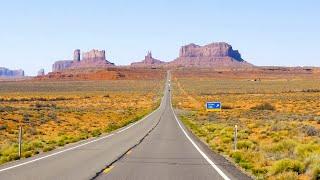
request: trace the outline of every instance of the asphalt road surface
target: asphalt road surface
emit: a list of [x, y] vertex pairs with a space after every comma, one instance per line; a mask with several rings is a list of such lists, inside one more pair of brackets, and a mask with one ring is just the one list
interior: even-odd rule
[[177, 118], [171, 106], [171, 97], [169, 89], [169, 82], [167, 80], [161, 104], [159, 108], [138, 122], [129, 125], [114, 132], [97, 138], [93, 138], [58, 149], [29, 158], [17, 161], [0, 166], [0, 179], [4, 179], [8, 180], [13, 179], [76, 179], [115, 179], [119, 180], [134, 179], [138, 180], [169, 179], [177, 180], [226, 179], [250, 179], [221, 156], [211, 152], [210, 149], [189, 132]]

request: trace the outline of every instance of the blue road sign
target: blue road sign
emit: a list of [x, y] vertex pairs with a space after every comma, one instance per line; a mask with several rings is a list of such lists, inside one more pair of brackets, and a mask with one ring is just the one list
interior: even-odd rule
[[211, 110], [216, 111], [220, 111], [221, 109], [221, 102], [207, 102], [206, 104], [206, 108], [209, 112]]

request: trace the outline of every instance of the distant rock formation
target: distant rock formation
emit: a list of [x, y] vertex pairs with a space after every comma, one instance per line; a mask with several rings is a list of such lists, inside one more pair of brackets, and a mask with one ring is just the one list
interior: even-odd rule
[[237, 50], [233, 50], [232, 46], [224, 42], [219, 42], [217, 43], [212, 43], [204, 46], [200, 46], [195, 44], [191, 44], [181, 47], [179, 57], [173, 61], [169, 63], [169, 66], [176, 66], [191, 67], [193, 66], [200, 67], [249, 67], [253, 66], [242, 59], [240, 54]]
[[0, 77], [14, 77], [12, 78], [19, 77], [24, 77], [24, 71], [20, 69], [18, 70], [12, 70], [2, 67], [0, 67]]
[[52, 69], [53, 72], [62, 71], [66, 69], [88, 68], [94, 68], [107, 67], [114, 66], [114, 64], [106, 60], [105, 52], [104, 50], [100, 51], [94, 49], [88, 52], [84, 52], [82, 55], [82, 59], [81, 61], [80, 50], [78, 49], [77, 48], [74, 52], [73, 56], [73, 60], [67, 60], [57, 61], [53, 64]]
[[45, 70], [44, 69], [40, 69], [37, 74], [37, 76], [44, 76], [45, 74]]
[[145, 59], [139, 62], [137, 62], [131, 63], [131, 66], [138, 67], [152, 67], [162, 65], [166, 62], [163, 62], [163, 61], [153, 58], [152, 55], [151, 51], [148, 51], [147, 56], [146, 54]]

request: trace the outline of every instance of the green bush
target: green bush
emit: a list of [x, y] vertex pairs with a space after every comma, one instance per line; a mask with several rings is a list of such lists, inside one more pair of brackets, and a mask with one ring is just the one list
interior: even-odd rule
[[280, 173], [276, 176], [275, 177], [276, 180], [298, 180], [298, 173], [290, 171], [291, 172], [284, 172]]
[[314, 180], [319, 180], [320, 178], [320, 164], [316, 165], [316, 166], [312, 168], [311, 173], [311, 178]]
[[97, 137], [97, 136], [101, 135], [101, 130], [99, 129], [95, 129], [95, 130], [91, 132], [91, 134], [93, 137]]
[[242, 168], [247, 169], [252, 169], [253, 167], [252, 163], [247, 159], [246, 154], [245, 152], [241, 151], [237, 151], [233, 153], [232, 153], [231, 157], [233, 158], [235, 162], [241, 166]]
[[55, 147], [54, 145], [48, 145], [50, 146], [45, 146], [43, 150], [43, 152], [47, 152], [52, 150], [56, 148]]
[[290, 140], [284, 140], [282, 141], [281, 141], [277, 143], [271, 145], [267, 147], [267, 151], [270, 152], [276, 153], [277, 152], [293, 152], [295, 148], [297, 145], [298, 144], [294, 141]]
[[116, 123], [111, 123], [111, 125], [110, 123], [104, 131], [105, 132], [110, 132], [115, 130], [119, 128], [119, 125]]
[[320, 152], [320, 145], [318, 144], [301, 144], [297, 146], [296, 146], [295, 150], [295, 154], [301, 159], [304, 159], [308, 157], [311, 153], [316, 152]]
[[18, 160], [19, 158], [18, 154], [16, 153], [12, 154], [11, 153], [8, 157], [10, 162], [11, 161], [14, 160]]
[[23, 153], [22, 152], [22, 157], [26, 158], [31, 157], [33, 153], [31, 152], [33, 151], [27, 151]]
[[273, 176], [274, 175], [285, 172], [289, 171], [296, 172], [299, 174], [303, 173], [305, 169], [305, 167], [303, 163], [297, 160], [290, 159], [286, 158], [286, 159], [279, 160], [274, 163], [271, 168], [270, 172]]
[[237, 148], [240, 149], [252, 149], [254, 147], [254, 143], [252, 141], [248, 140], [240, 140], [242, 141], [238, 141], [237, 144]]
[[307, 169], [307, 173], [311, 179], [315, 180], [319, 180], [320, 178], [320, 153], [313, 153], [315, 154], [311, 154], [308, 158], [306, 158], [305, 162]]

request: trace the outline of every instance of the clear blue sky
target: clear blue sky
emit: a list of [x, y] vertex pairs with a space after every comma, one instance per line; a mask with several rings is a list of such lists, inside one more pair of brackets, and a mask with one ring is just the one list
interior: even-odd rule
[[85, 52], [93, 48], [106, 49], [107, 59], [119, 65], [124, 65], [143, 58], [147, 51], [151, 50], [156, 58], [167, 61], [177, 58], [180, 46], [190, 43], [194, 43], [202, 45], [216, 41], [224, 41], [230, 43], [234, 48], [239, 50], [244, 59], [256, 65], [279, 65], [292, 66], [305, 65], [320, 66], [320, 1], [314, 0], [268, 0], [263, 1], [251, 0], [227, 0], [183, 0], [133, 1], [116, 0], [112, 1], [94, 0], [61, 0], [49, 1], [37, 0], [19, 1], [12, 0], [0, 2], [0, 65], [11, 69], [22, 68], [29, 75], [34, 75], [41, 67], [50, 72], [52, 63], [56, 60], [71, 59], [73, 50], [78, 48]]

